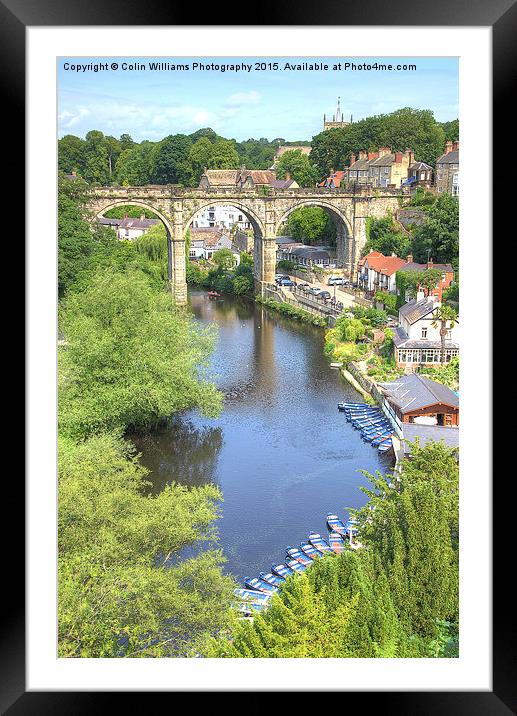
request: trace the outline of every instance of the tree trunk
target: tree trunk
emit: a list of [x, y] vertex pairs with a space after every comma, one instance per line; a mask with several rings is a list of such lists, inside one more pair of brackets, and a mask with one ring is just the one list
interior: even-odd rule
[[441, 345], [441, 364], [443, 365], [445, 362], [445, 340], [447, 332], [446, 322], [442, 320], [441, 325], [440, 331]]

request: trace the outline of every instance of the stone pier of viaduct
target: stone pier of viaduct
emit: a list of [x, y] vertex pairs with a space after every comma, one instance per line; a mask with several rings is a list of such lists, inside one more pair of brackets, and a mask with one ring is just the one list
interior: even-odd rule
[[317, 206], [327, 211], [335, 223], [337, 235], [337, 265], [348, 269], [352, 277], [356, 276], [357, 263], [366, 239], [366, 221], [368, 217], [383, 217], [389, 209], [395, 214], [403, 195], [400, 190], [361, 188], [351, 189], [285, 189], [259, 188], [249, 190], [227, 189], [207, 190], [196, 188], [185, 188], [172, 185], [149, 185], [141, 187], [109, 187], [95, 188], [90, 191], [89, 208], [98, 218], [111, 208], [122, 205], [135, 205], [154, 212], [164, 224], [168, 239], [168, 255], [169, 279], [174, 300], [180, 305], [186, 303], [186, 275], [185, 234], [197, 214], [208, 207], [216, 205], [231, 205], [239, 209], [251, 223], [254, 233], [254, 274], [257, 292], [263, 293], [265, 285], [274, 282], [276, 259], [276, 237], [290, 213], [300, 207]]

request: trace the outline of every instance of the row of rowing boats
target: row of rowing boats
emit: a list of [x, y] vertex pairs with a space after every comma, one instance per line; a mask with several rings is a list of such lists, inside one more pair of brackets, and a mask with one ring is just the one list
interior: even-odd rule
[[338, 409], [345, 413], [346, 418], [356, 429], [360, 430], [363, 439], [378, 448], [379, 452], [384, 453], [393, 448], [393, 429], [391, 424], [384, 414], [378, 407], [374, 407], [364, 403], [338, 403]]
[[244, 588], [234, 589], [234, 595], [240, 600], [234, 606], [240, 612], [249, 618], [255, 612], [259, 612], [267, 607], [272, 597], [280, 588], [289, 576], [302, 573], [316, 560], [328, 554], [340, 554], [345, 548], [347, 538], [351, 542], [357, 531], [357, 524], [356, 519], [352, 517], [345, 524], [337, 515], [329, 513], [326, 520], [329, 533], [326, 541], [319, 533], [310, 532], [307, 540], [298, 547], [287, 546], [285, 562], [272, 564], [270, 572], [260, 572], [258, 577], [247, 577], [244, 582]]

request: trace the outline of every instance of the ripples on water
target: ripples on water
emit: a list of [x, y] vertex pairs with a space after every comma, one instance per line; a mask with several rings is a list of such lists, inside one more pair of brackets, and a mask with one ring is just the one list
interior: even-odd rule
[[170, 480], [192, 486], [215, 482], [223, 492], [222, 517], [217, 523], [221, 546], [228, 560], [226, 567], [239, 579], [269, 569], [272, 562], [283, 560], [285, 546], [297, 544], [312, 530], [326, 533], [325, 517], [328, 512], [343, 514], [346, 506], [359, 507], [367, 500], [359, 486], [369, 484], [359, 470], [389, 472], [392, 462], [388, 454], [381, 455], [360, 437], [337, 410], [338, 400], [361, 401], [361, 396], [332, 369], [323, 355], [323, 330], [285, 319], [257, 304], [234, 298], [210, 301], [203, 292], [191, 292], [189, 301], [196, 318], [203, 323], [215, 322], [218, 327], [218, 341], [209, 372], [225, 396], [223, 412], [217, 420], [206, 419], [193, 412], [175, 418], [160, 431], [133, 439], [142, 455], [142, 463], [149, 468], [153, 491], [160, 491]]

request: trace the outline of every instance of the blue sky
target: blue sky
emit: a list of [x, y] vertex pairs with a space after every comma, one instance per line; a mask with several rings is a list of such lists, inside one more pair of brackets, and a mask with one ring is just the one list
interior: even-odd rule
[[[130, 134], [135, 141], [158, 140], [170, 134], [183, 133], [189, 134], [203, 127], [211, 127], [223, 136], [241, 141], [250, 138], [283, 138], [289, 141], [308, 139], [322, 130], [323, 113], [329, 118], [335, 110], [338, 95], [345, 115], [355, 120], [408, 106], [417, 109], [431, 109], [439, 122], [458, 118], [458, 58], [401, 57], [263, 58], [243, 57], [141, 58], [135, 57], [62, 58], [58, 59], [58, 135], [73, 134], [83, 137], [89, 130], [96, 129], [117, 137], [124, 133]], [[253, 65], [255, 61], [279, 62], [280, 71], [242, 71], [194, 70], [191, 63], [227, 65], [244, 64]], [[346, 61], [356, 63], [417, 64], [417, 71], [384, 71], [343, 69]], [[115, 62], [119, 65], [118, 70], [81, 71], [65, 70], [65, 63], [84, 65]], [[286, 63], [316, 62], [329, 65], [328, 71], [291, 71], [283, 69]], [[150, 70], [149, 63], [189, 64], [189, 71]], [[142, 65], [144, 69], [122, 70], [123, 62]], [[341, 70], [331, 68], [340, 61]]]

